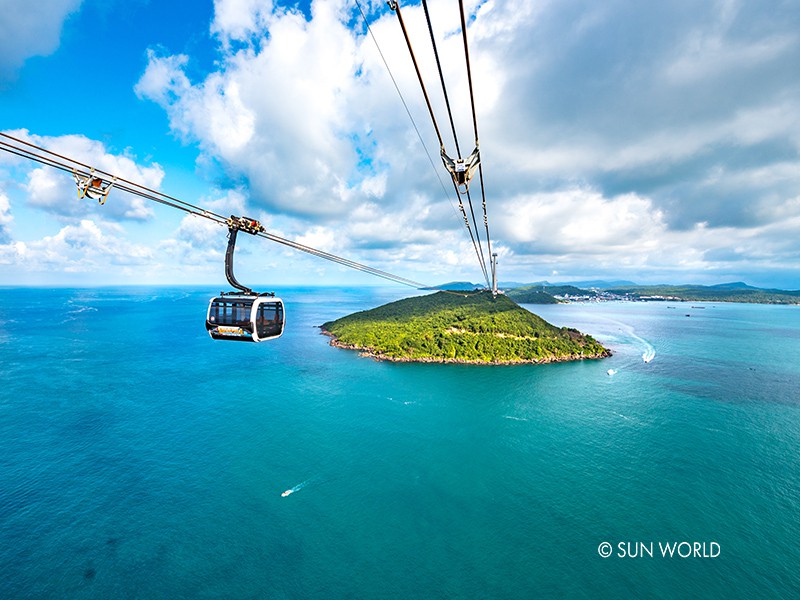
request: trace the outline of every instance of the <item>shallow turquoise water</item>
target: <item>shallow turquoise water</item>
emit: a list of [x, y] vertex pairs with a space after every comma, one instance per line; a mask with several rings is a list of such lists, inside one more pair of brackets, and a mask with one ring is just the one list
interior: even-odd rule
[[[119, 288], [81, 290], [3, 289], [0, 297], [0, 598], [360, 598], [697, 597], [800, 597], [800, 459], [800, 308], [727, 304], [620, 303], [529, 307], [555, 324], [575, 326], [611, 346], [615, 356], [602, 361], [537, 366], [481, 367], [377, 363], [331, 347], [315, 327], [327, 320], [407, 295], [405, 289], [282, 289], [289, 320], [283, 339], [259, 345], [211, 342], [202, 322], [212, 289]], [[658, 543], [717, 542], [721, 553], [714, 558], [659, 556]], [[618, 544], [655, 544], [655, 556], [621, 557]], [[598, 544], [612, 543], [612, 557], [601, 558]], [[301, 486], [287, 498], [282, 491]]]

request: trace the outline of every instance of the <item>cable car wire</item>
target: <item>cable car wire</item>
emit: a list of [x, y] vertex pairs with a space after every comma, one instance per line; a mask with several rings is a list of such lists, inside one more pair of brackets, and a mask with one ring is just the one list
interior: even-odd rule
[[[58, 168], [70, 172], [77, 171], [82, 174], [89, 175], [93, 170], [95, 174], [101, 174], [112, 178], [116, 177], [116, 186], [131, 193], [138, 194], [134, 190], [124, 187], [120, 184], [127, 184], [131, 187], [138, 188], [163, 199], [159, 200], [155, 196], [147, 198], [177, 208], [182, 208], [187, 212], [194, 212], [203, 216], [212, 215], [224, 223], [227, 219], [221, 215], [217, 215], [207, 210], [137, 183], [114, 175], [99, 169], [94, 169], [86, 164], [2, 132], [0, 132], [0, 136], [4, 137], [39, 152], [43, 152], [47, 156], [43, 157], [25, 149], [18, 149], [33, 155], [28, 158], [37, 159], [32, 156], [37, 156], [53, 163], [59, 163], [48, 156], [52, 156], [73, 164], [69, 166], [62, 163]], [[76, 168], [75, 164], [85, 169], [89, 169], [89, 173]]]
[[[382, 51], [359, 0], [355, 1], [364, 22], [390, 77], [422, 146], [447, 199], [455, 212], [461, 215], [469, 237], [478, 257], [488, 287], [489, 281], [484, 259], [482, 261], [482, 249], [476, 243], [472, 228], [456, 185], [454, 187], [460, 210], [457, 211], [439, 175], [439, 171], [434, 162], [396, 80]], [[429, 102], [428, 107], [433, 119], [433, 114]], [[438, 127], [434, 121], [434, 125], [439, 135]], [[440, 135], [438, 137], [441, 145], [442, 139]], [[410, 42], [406, 35], [406, 43]], [[420, 71], [417, 69], [418, 77]]]
[[411, 42], [406, 29], [399, 3], [397, 0], [390, 0], [388, 4], [391, 10], [395, 12], [398, 18], [404, 38], [406, 42], [424, 98], [441, 148], [445, 148], [440, 130], [434, 114], [430, 99], [415, 56]]
[[[443, 72], [427, 3], [427, 0], [422, 0], [422, 4], [427, 24], [444, 98], [453, 136], [458, 159], [462, 158], [453, 116]], [[476, 229], [475, 234], [479, 251], [479, 259], [484, 267], [484, 275], [488, 278], [485, 267], [486, 261], [484, 256], [471, 196], [469, 188], [467, 188], [466, 193], [471, 216]], [[469, 63], [467, 54], [467, 69], [469, 75]], [[489, 251], [491, 255], [491, 247], [489, 243]], [[473, 104], [473, 119], [474, 117], [474, 102]], [[470, 91], [471, 89], [471, 75], [470, 77]], [[478, 146], [476, 138], [476, 148]]]
[[449, 118], [452, 133], [454, 140], [458, 158], [461, 159], [461, 153], [449, 99], [446, 87], [440, 60], [427, 3], [427, 0], [422, 0], [422, 4], [427, 22], [428, 29], [441, 83], [444, 98]]
[[[467, 70], [474, 134], [476, 147], [479, 147], [478, 129], [472, 78], [470, 57], [469, 52], [465, 14], [463, 0], [459, 0], [459, 8], [462, 34]], [[488, 219], [482, 163], [479, 164], [479, 178], [481, 190], [484, 222], [487, 238], [488, 254], [492, 257], [491, 240], [489, 233]]]
[[[407, 46], [409, 51], [416, 74], [440, 145], [441, 152], [444, 153], [444, 145], [442, 137], [420, 69], [407, 31], [398, 0], [390, 0], [388, 3], [391, 10], [396, 13]], [[454, 190], [458, 198], [459, 208], [461, 212], [472, 243], [487, 285], [487, 287], [491, 285], [485, 261], [480, 244], [480, 240], [476, 229], [474, 234], [464, 207], [457, 185], [454, 180]], [[474, 212], [472, 210], [473, 222], [475, 222]]]
[[460, 216], [442, 180], [438, 169], [432, 157], [403, 95], [374, 33], [359, 0], [355, 0], [360, 13], [367, 29], [372, 39], [404, 108], [408, 116], [437, 179], [443, 192], [456, 216]]
[[[87, 176], [91, 173], [105, 175], [104, 179], [114, 177], [112, 174], [92, 168], [78, 161], [7, 134], [0, 132], [0, 136], [25, 146], [19, 147], [0, 139], [0, 150], [31, 160], [40, 164], [70, 173], [76, 172]], [[255, 235], [263, 238], [335, 263], [397, 283], [416, 288], [439, 289], [434, 287], [324, 251], [282, 237], [265, 231]], [[117, 176], [115, 188], [139, 197], [172, 207], [201, 218], [205, 218], [227, 227], [228, 220], [226, 217], [137, 183]], [[90, 169], [89, 173], [83, 170]], [[76, 166], [83, 167], [78, 170]]]

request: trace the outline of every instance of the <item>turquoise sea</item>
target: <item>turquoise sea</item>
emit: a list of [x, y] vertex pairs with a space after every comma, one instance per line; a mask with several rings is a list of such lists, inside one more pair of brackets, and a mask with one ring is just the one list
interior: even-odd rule
[[[611, 359], [564, 364], [498, 367], [377, 363], [331, 346], [315, 327], [324, 321], [408, 295], [403, 288], [295, 288], [278, 290], [287, 303], [288, 327], [282, 339], [257, 345], [211, 341], [203, 327], [207, 301], [218, 289], [129, 287], [86, 289], [0, 289], [0, 598], [366, 598], [799, 598], [800, 582], [800, 307], [731, 304], [617, 303], [527, 307], [558, 325], [574, 326], [597, 337], [615, 352]], [[662, 544], [673, 545], [674, 556], [662, 556]]]

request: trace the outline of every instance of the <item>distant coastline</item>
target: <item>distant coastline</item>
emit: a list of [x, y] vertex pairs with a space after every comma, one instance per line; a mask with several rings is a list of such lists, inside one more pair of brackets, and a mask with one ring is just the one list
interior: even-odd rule
[[518, 303], [527, 304], [546, 304], [560, 302], [653, 301], [692, 302], [731, 302], [763, 304], [800, 305], [800, 290], [785, 290], [757, 288], [741, 282], [735, 282], [710, 286], [696, 285], [615, 285], [592, 282], [597, 285], [583, 287], [567, 284], [553, 284], [543, 282], [506, 289], [506, 294]]

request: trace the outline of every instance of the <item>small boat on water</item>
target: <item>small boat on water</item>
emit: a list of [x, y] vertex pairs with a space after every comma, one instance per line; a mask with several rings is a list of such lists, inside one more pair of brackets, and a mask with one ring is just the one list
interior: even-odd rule
[[293, 493], [294, 489], [290, 489], [285, 491], [280, 495], [283, 497], [285, 497]]

